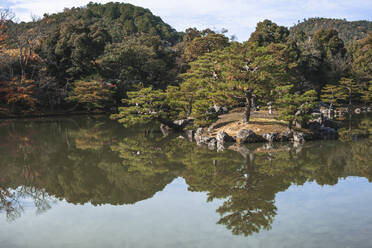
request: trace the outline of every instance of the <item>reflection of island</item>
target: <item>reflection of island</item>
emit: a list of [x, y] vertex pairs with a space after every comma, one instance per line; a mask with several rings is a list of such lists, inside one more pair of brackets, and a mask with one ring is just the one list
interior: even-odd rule
[[288, 144], [265, 148], [261, 146], [237, 147], [235, 151], [229, 150], [219, 153], [195, 146], [185, 140], [165, 138], [157, 130], [150, 127], [137, 128], [132, 130], [124, 129], [111, 122], [102, 122], [98, 120], [78, 119], [71, 122], [33, 123], [13, 123], [1, 129], [5, 134], [0, 134], [0, 138], [7, 139], [8, 145], [0, 147], [0, 211], [5, 212], [10, 220], [20, 216], [22, 209], [21, 198], [26, 195], [32, 198], [42, 213], [49, 208], [51, 199], [62, 199], [75, 204], [91, 203], [95, 205], [104, 204], [120, 205], [131, 204], [150, 198], [179, 176], [184, 177], [191, 191], [207, 192], [209, 201], [220, 199], [224, 201], [217, 211], [221, 216], [218, 223], [224, 225], [235, 234], [248, 235], [258, 232], [263, 229], [270, 229], [276, 215], [275, 197], [278, 192], [285, 191], [292, 185], [301, 185], [307, 182], [314, 181], [321, 185], [335, 185], [341, 177], [354, 176], [366, 177], [372, 182], [372, 148], [370, 139], [357, 142], [324, 142], [308, 143], [301, 147], [293, 147]]

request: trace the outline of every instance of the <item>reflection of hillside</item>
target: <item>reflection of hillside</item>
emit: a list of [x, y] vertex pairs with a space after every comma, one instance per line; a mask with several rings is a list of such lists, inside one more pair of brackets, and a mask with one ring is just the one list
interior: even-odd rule
[[157, 129], [150, 126], [133, 129], [124, 129], [113, 122], [82, 118], [69, 122], [12, 123], [1, 128], [0, 138], [7, 139], [9, 145], [0, 147], [0, 210], [6, 213], [10, 220], [20, 215], [23, 209], [19, 201], [25, 194], [32, 198], [40, 211], [45, 211], [51, 206], [50, 202], [52, 198], [64, 199], [68, 202], [76, 204], [91, 203], [95, 205], [106, 204], [118, 205], [131, 204], [150, 198], [179, 176], [185, 178], [190, 191], [207, 192], [208, 200], [220, 199], [224, 202], [216, 210], [221, 216], [218, 223], [224, 225], [235, 234], [248, 235], [264, 229], [270, 229], [276, 215], [275, 197], [277, 193], [287, 190], [291, 185], [302, 185], [307, 182], [315, 182], [321, 185], [336, 185], [340, 178], [351, 176], [365, 177], [372, 181], [372, 145], [369, 139], [356, 142], [310, 142], [301, 147], [293, 147], [289, 144], [281, 144], [271, 147], [259, 145], [244, 147], [236, 147], [235, 151], [229, 150], [219, 153], [198, 147], [193, 144], [181, 139], [164, 138]]
[[[111, 204], [115, 205], [130, 204], [152, 197], [156, 192], [160, 191], [176, 177], [175, 172], [168, 170], [162, 170], [158, 173], [143, 173], [132, 168], [131, 164], [136, 165], [136, 160], [127, 159], [128, 164], [123, 163], [124, 159], [120, 158], [117, 151], [112, 151], [111, 146], [118, 146], [123, 139], [120, 134], [114, 133], [118, 130], [112, 122], [97, 123], [97, 120], [93, 121], [82, 119], [75, 122], [73, 126], [67, 123], [12, 123], [3, 130], [5, 136], [7, 132], [13, 132], [22, 138], [13, 139], [9, 146], [3, 146], [0, 154], [1, 160], [0, 165], [0, 187], [5, 190], [1, 192], [2, 199], [0, 211], [15, 212], [16, 207], [7, 207], [12, 198], [16, 203], [16, 196], [20, 194], [20, 188], [24, 187], [33, 188], [36, 194], [45, 191], [51, 196], [76, 204], [91, 203], [95, 205], [104, 204]], [[25, 139], [30, 148], [8, 152], [24, 146]], [[120, 128], [120, 133], [124, 130]]]

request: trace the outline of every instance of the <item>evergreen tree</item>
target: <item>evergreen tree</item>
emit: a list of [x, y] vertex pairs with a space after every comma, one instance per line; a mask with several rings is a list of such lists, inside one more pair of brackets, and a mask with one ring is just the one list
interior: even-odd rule
[[317, 95], [316, 91], [312, 90], [306, 91], [305, 93], [301, 94], [297, 92], [293, 92], [293, 85], [286, 85], [275, 88], [279, 92], [279, 96], [277, 102], [279, 106], [279, 118], [283, 120], [287, 121], [289, 129], [292, 129], [293, 124], [296, 122], [301, 124], [306, 123], [310, 117], [310, 111], [315, 105], [317, 99]]
[[127, 127], [138, 124], [142, 124], [151, 122], [156, 120], [163, 124], [176, 129], [180, 128], [172, 122], [176, 120], [179, 115], [178, 111], [172, 109], [166, 93], [162, 90], [155, 90], [151, 87], [139, 89], [138, 91], [134, 91], [128, 92], [128, 99], [123, 99], [124, 106], [119, 108], [119, 113], [110, 115], [112, 119], [116, 119], [125, 126]]
[[96, 109], [102, 109], [113, 104], [113, 85], [107, 85], [99, 81], [75, 81], [70, 95], [65, 99], [70, 102], [75, 102], [82, 105], [90, 111]]
[[344, 97], [344, 93], [342, 89], [339, 86], [335, 85], [325, 85], [321, 92], [321, 99], [322, 101], [330, 104], [330, 108], [334, 107], [332, 106], [337, 106], [339, 103], [339, 99], [341, 99]]

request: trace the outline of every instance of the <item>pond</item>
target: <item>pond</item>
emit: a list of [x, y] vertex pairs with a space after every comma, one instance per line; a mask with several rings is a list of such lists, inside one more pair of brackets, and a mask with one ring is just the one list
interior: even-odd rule
[[228, 149], [218, 153], [174, 137], [163, 137], [158, 127], [151, 125], [127, 129], [104, 117], [77, 117], [73, 118], [1, 121], [0, 127], [0, 247], [49, 247], [255, 247], [336, 247], [372, 247], [372, 139], [356, 139], [352, 132], [371, 128], [372, 116], [362, 116], [344, 129], [341, 141], [320, 141], [308, 142], [301, 146], [294, 146], [290, 143], [270, 145], [264, 144], [251, 145], [233, 150]]

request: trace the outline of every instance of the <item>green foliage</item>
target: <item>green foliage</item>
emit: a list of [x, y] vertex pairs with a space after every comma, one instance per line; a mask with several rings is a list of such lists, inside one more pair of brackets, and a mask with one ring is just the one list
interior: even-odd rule
[[335, 55], [339, 53], [342, 55], [344, 55], [346, 51], [344, 47], [344, 43], [343, 40], [338, 37], [338, 33], [336, 30], [330, 29], [332, 30], [327, 30], [321, 29], [315, 33], [312, 39], [312, 42], [315, 48], [319, 50], [324, 54], [328, 54]]
[[108, 44], [105, 49], [104, 54], [99, 58], [98, 63], [101, 69], [101, 73], [105, 79], [119, 82], [129, 89], [134, 86], [142, 85], [146, 87], [151, 85], [155, 88], [164, 88], [175, 80], [176, 73], [175, 64], [175, 54], [171, 51], [169, 47], [165, 46], [161, 39], [157, 36], [141, 35], [137, 36], [125, 37], [121, 43]]
[[229, 41], [227, 37], [222, 34], [218, 34], [210, 30], [206, 30], [199, 32], [199, 37], [193, 37], [197, 31], [193, 30], [189, 30], [189, 34], [185, 37], [186, 43], [184, 50], [183, 57], [187, 63], [195, 60], [199, 57], [207, 53], [210, 53], [217, 50], [221, 50], [225, 48], [225, 47], [229, 45]]
[[345, 92], [339, 86], [335, 85], [324, 85], [326, 86], [322, 89], [321, 100], [322, 101], [330, 104], [330, 107], [339, 105], [340, 104], [339, 100], [345, 97]]
[[292, 35], [294, 35], [302, 32], [308, 34], [313, 35], [318, 31], [322, 29], [327, 30], [332, 29], [337, 30], [341, 39], [347, 43], [357, 40], [365, 38], [372, 29], [372, 21], [347, 21], [344, 19], [315, 18], [314, 18], [304, 19], [304, 21], [297, 24], [290, 29]]
[[352, 49], [353, 54], [352, 71], [356, 78], [361, 81], [367, 81], [372, 80], [372, 33], [370, 33], [367, 37], [354, 43]]
[[371, 103], [372, 101], [372, 81], [370, 81], [367, 85], [366, 89], [365, 89], [361, 92], [362, 96], [361, 97], [362, 101], [364, 101], [366, 103]]
[[[14, 78], [27, 78], [33, 82], [32, 94], [33, 104], [15, 104], [22, 110], [29, 108], [42, 111], [52, 111], [66, 109], [72, 105], [68, 101], [83, 102], [88, 109], [111, 107], [113, 98], [118, 108], [127, 96], [127, 92], [145, 88], [151, 88], [164, 97], [164, 109], [170, 113], [149, 119], [162, 119], [167, 122], [176, 118], [195, 118], [196, 125], [207, 125], [216, 120], [217, 116], [211, 109], [214, 104], [223, 105], [228, 108], [246, 106], [244, 121], [249, 121], [251, 109], [258, 105], [265, 105], [278, 97], [276, 87], [293, 83], [293, 91], [305, 91], [313, 89], [323, 93], [323, 100], [337, 104], [346, 103], [345, 94], [355, 102], [370, 102], [369, 83], [371, 79], [371, 35], [367, 36], [371, 22], [347, 22], [338, 20], [318, 19], [311, 19], [292, 28], [291, 31], [268, 20], [261, 21], [246, 43], [232, 42], [225, 36], [225, 31], [218, 32], [207, 29], [199, 31], [195, 28], [189, 28], [183, 33], [179, 33], [148, 10], [128, 4], [111, 2], [106, 4], [90, 3], [85, 7], [66, 9], [61, 13], [46, 15], [41, 19], [26, 23], [15, 23], [8, 17], [0, 21], [0, 76], [1, 100], [7, 109], [12, 109], [11, 104], [5, 97]], [[91, 103], [78, 97], [79, 93], [88, 97], [89, 92], [72, 93], [67, 98], [69, 87], [73, 82], [94, 82], [82, 80], [100, 78], [115, 86], [110, 93], [110, 101], [95, 100]], [[344, 97], [333, 96], [331, 85], [323, 89], [325, 84], [338, 86]], [[342, 82], [341, 78], [351, 78], [357, 89], [350, 86], [350, 82]], [[344, 43], [350, 41], [351, 36], [356, 39], [345, 48]], [[359, 30], [352, 31], [350, 27], [355, 27]], [[146, 93], [150, 100], [154, 97]], [[12, 97], [22, 99], [22, 95]], [[124, 107], [131, 104], [124, 102]], [[16, 88], [12, 92], [18, 92]]]
[[310, 110], [312, 110], [315, 105], [317, 99], [317, 95], [316, 91], [312, 90], [306, 91], [305, 93], [301, 94], [292, 91], [294, 85], [286, 85], [275, 88], [279, 95], [277, 102], [279, 106], [279, 118], [288, 122], [289, 127], [291, 130], [294, 121], [301, 123], [306, 123], [309, 118], [310, 120]]
[[326, 30], [320, 29], [311, 37], [304, 34], [304, 37], [295, 37], [296, 44], [300, 51], [299, 72], [301, 76], [304, 86], [314, 89], [319, 93], [326, 83], [335, 84], [343, 77], [349, 76], [350, 66], [350, 57], [346, 52], [343, 41], [338, 36], [338, 32], [335, 30]]
[[357, 97], [361, 90], [360, 85], [353, 80], [354, 79], [346, 78], [341, 78], [341, 79], [339, 82], [339, 86], [343, 92], [344, 93], [340, 95], [339, 99], [346, 101], [351, 105], [354, 98], [355, 99]]
[[291, 79], [291, 72], [296, 65], [296, 56], [291, 47], [284, 44], [271, 44], [267, 46], [259, 46], [255, 43], [248, 42], [244, 44], [234, 43], [223, 50], [219, 50], [203, 55], [193, 62], [189, 64], [190, 68], [182, 77], [184, 80], [180, 86], [181, 91], [185, 92], [183, 102], [186, 105], [192, 103], [192, 116], [196, 119], [197, 123], [207, 124], [215, 120], [216, 116], [207, 111], [213, 104], [217, 104], [232, 107], [243, 103], [246, 107], [246, 121], [249, 121], [250, 110], [256, 102], [264, 102], [270, 100], [272, 96], [272, 90], [275, 86], [283, 84]]
[[268, 45], [272, 43], [284, 43], [286, 42], [289, 35], [289, 31], [286, 27], [282, 26], [279, 26], [267, 19], [262, 22], [258, 22], [256, 29], [251, 35], [249, 41], [257, 43], [260, 46], [264, 46]]
[[75, 81], [70, 96], [67, 97], [66, 100], [71, 102], [75, 102], [82, 105], [90, 111], [96, 109], [102, 109], [110, 105], [110, 103], [113, 104], [113, 92], [112, 85], [108, 85], [99, 81]]
[[137, 91], [128, 92], [128, 99], [123, 99], [124, 107], [119, 107], [119, 114], [112, 114], [111, 117], [112, 119], [116, 119], [125, 126], [130, 126], [135, 125], [141, 123], [141, 124], [148, 123], [152, 121], [156, 120], [164, 124], [172, 126], [172, 121], [178, 116], [177, 112], [171, 110], [169, 101], [168, 101], [166, 92], [162, 90], [155, 90], [151, 87], [146, 88], [142, 88]]

